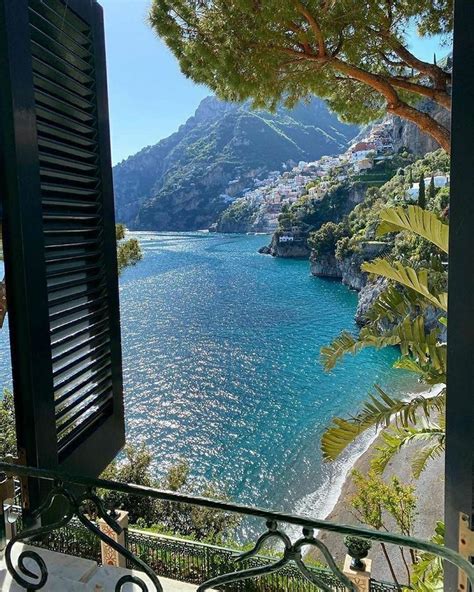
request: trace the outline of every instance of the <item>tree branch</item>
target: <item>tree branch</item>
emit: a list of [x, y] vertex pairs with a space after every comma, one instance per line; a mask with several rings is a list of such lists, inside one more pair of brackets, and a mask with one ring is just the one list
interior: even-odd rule
[[313, 53], [305, 31], [300, 26], [293, 22], [289, 22], [288, 27], [291, 31], [297, 35], [302, 35], [303, 37], [302, 42], [297, 42], [300, 47], [307, 53]]
[[401, 117], [413, 123], [423, 131], [435, 139], [438, 143], [446, 152], [450, 153], [451, 136], [450, 131], [428, 114], [420, 111], [401, 101], [396, 105], [388, 106], [388, 112]]
[[300, 0], [294, 0], [297, 10], [304, 16], [311, 28], [315, 36], [318, 43], [319, 57], [324, 57], [326, 54], [326, 50], [325, 43], [321, 28], [318, 22], [315, 18], [302, 3]]
[[383, 34], [395, 53], [407, 64], [417, 70], [427, 75], [433, 79], [436, 89], [446, 91], [447, 87], [451, 80], [451, 75], [438, 66], [419, 59], [406, 48], [400, 41], [390, 34], [387, 35]]
[[397, 88], [403, 89], [408, 91], [430, 99], [450, 111], [451, 110], [452, 102], [451, 97], [448, 92], [425, 86], [424, 85], [409, 81], [401, 77], [385, 77], [391, 84]]
[[394, 61], [387, 57], [383, 51], [378, 51], [379, 54], [385, 63], [392, 67], [401, 68], [406, 68], [407, 64], [404, 62], [400, 62]]
[[342, 49], [344, 42], [344, 38], [342, 30], [339, 34], [339, 36], [337, 44], [331, 52], [332, 57], [336, 57], [340, 52]]
[[440, 91], [399, 78], [384, 76], [372, 73], [352, 64], [348, 64], [336, 57], [329, 56], [319, 57], [319, 55], [309, 54], [284, 47], [273, 47], [272, 49], [301, 59], [315, 62], [320, 66], [327, 64], [331, 65], [334, 69], [347, 77], [367, 85], [381, 94], [386, 99], [388, 112], [401, 117], [413, 123], [423, 131], [436, 140], [441, 147], [449, 153], [450, 149], [450, 131], [428, 114], [421, 111], [409, 105], [402, 100], [397, 91], [398, 87], [430, 98], [441, 104], [449, 109], [447, 101], [450, 97], [446, 92]]
[[380, 93], [387, 100], [387, 111], [391, 113], [399, 116], [415, 124], [424, 132], [433, 137], [446, 152], [450, 153], [450, 131], [428, 114], [421, 111], [413, 107], [402, 101], [393, 85], [391, 79], [390, 81], [381, 76], [367, 72], [356, 66], [345, 63], [334, 57], [331, 62], [335, 69], [349, 77], [368, 85]]
[[335, 69], [351, 78], [352, 78], [370, 86], [384, 96], [389, 106], [396, 105], [401, 101], [398, 94], [391, 84], [381, 76], [376, 74], [371, 73], [351, 64], [342, 61], [337, 58], [333, 58], [331, 62]]

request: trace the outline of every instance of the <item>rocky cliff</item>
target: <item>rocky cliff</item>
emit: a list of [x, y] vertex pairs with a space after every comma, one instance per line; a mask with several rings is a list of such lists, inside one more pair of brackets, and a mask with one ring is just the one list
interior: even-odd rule
[[328, 109], [322, 101], [315, 99], [308, 104], [301, 104], [291, 110], [280, 107], [274, 114], [261, 111], [253, 111], [248, 104], [231, 104], [209, 97], [202, 101], [195, 114], [173, 135], [127, 159], [114, 168], [114, 178], [117, 218], [133, 229], [168, 230], [192, 230], [209, 227], [232, 200], [252, 185], [255, 178], [263, 178], [270, 170], [280, 170], [284, 164], [317, 159], [326, 154], [341, 153], [358, 131], [357, 127], [343, 124]]
[[[325, 277], [339, 279], [347, 286], [352, 289], [362, 293], [367, 285], [368, 275], [362, 271], [360, 267], [364, 261], [370, 261], [382, 255], [386, 249], [386, 243], [375, 241], [369, 241], [360, 245], [360, 251], [349, 256], [341, 260], [336, 259], [335, 255], [326, 255], [322, 257], [317, 257], [313, 252], [310, 258], [311, 270], [311, 274], [317, 277]], [[363, 313], [367, 308], [362, 306], [359, 317], [362, 317]], [[367, 291], [372, 293], [373, 286], [371, 282]], [[362, 300], [367, 297], [359, 297], [359, 305]]]
[[[397, 150], [406, 148], [418, 156], [422, 156], [429, 152], [437, 150], [439, 146], [435, 140], [423, 132], [415, 125], [405, 120], [398, 117], [390, 117], [393, 127], [394, 149]], [[428, 113], [445, 126], [449, 127], [450, 123], [450, 113], [443, 108], [428, 101], [422, 103], [422, 109]]]
[[283, 258], [308, 258], [311, 251], [307, 244], [308, 234], [299, 230], [293, 231], [287, 231], [282, 230], [274, 232], [270, 245], [260, 250], [261, 253]]

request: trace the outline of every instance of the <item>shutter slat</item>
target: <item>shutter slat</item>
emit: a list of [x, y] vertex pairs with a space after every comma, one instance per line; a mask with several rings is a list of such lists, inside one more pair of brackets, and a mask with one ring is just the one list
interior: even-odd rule
[[70, 63], [61, 56], [56, 54], [49, 49], [36, 42], [35, 40], [32, 40], [32, 55], [44, 62], [49, 64], [60, 72], [68, 76], [77, 82], [86, 86], [93, 84], [93, 77], [91, 76], [88, 67], [85, 72]]
[[69, 403], [68, 407], [64, 408], [57, 412], [55, 417], [57, 421], [61, 419], [69, 413], [76, 407], [82, 404], [89, 399], [91, 399], [91, 403], [96, 405], [101, 401], [101, 396], [109, 390], [110, 384], [110, 376], [105, 376], [99, 383], [95, 388], [80, 395], [70, 403]]
[[30, 8], [34, 10], [50, 22], [55, 24], [59, 29], [64, 31], [79, 44], [89, 47], [91, 46], [91, 36], [88, 27], [79, 19], [70, 13], [65, 12], [64, 5], [58, 2], [55, 3], [50, 0], [30, 0]]
[[53, 375], [55, 381], [63, 372], [71, 372], [79, 365], [92, 359], [96, 361], [104, 358], [109, 355], [110, 351], [108, 344], [88, 348], [82, 356], [77, 356], [72, 357], [72, 361], [70, 360], [65, 361], [61, 364], [56, 364], [54, 368]]
[[48, 293], [52, 293], [64, 290], [64, 289], [79, 286], [83, 286], [85, 281], [92, 283], [96, 281], [101, 279], [101, 274], [97, 274], [94, 276], [86, 277], [83, 273], [83, 277], [76, 279], [71, 278], [66, 281], [55, 283], [48, 282]]
[[90, 321], [94, 318], [98, 316], [102, 316], [106, 315], [106, 307], [102, 307], [92, 311], [87, 311], [87, 313], [81, 316], [77, 316], [77, 312], [70, 314], [67, 321], [64, 317], [60, 318], [58, 322], [51, 322], [51, 335], [54, 337], [56, 334], [66, 330], [70, 330], [87, 320]]
[[[83, 175], [75, 173], [71, 173], [66, 171], [60, 171], [43, 167], [40, 170], [40, 174], [45, 177], [55, 179], [61, 179], [69, 182], [73, 185], [93, 185], [96, 190], [99, 183], [98, 177], [94, 175]], [[45, 187], [45, 191], [47, 191], [49, 187]]]
[[93, 69], [90, 63], [82, 58], [62, 43], [58, 42], [45, 31], [38, 28], [32, 24], [31, 29], [31, 36], [32, 40], [45, 50], [52, 52], [55, 56], [60, 58], [69, 66], [74, 68], [82, 73], [87, 73], [91, 75]]
[[90, 82], [85, 84], [77, 80], [64, 71], [58, 69], [52, 64], [45, 61], [39, 57], [33, 55], [32, 62], [34, 75], [36, 78], [41, 77], [48, 80], [53, 81], [55, 85], [64, 89], [64, 92], [68, 91], [72, 93], [76, 96], [92, 102], [94, 97], [94, 84]]
[[[82, 311], [87, 310], [96, 306], [102, 305], [105, 300], [105, 296], [98, 298], [64, 308], [59, 311], [54, 312], [52, 311], [49, 316], [50, 322], [53, 323], [57, 321], [63, 320], [74, 314]], [[105, 312], [106, 308], [105, 306], [104, 310]]]
[[56, 113], [64, 115], [74, 120], [77, 120], [81, 123], [91, 126], [95, 123], [95, 114], [85, 109], [80, 109], [68, 101], [63, 100], [43, 90], [37, 90], [35, 93], [35, 97], [39, 106], [40, 104]]
[[98, 189], [91, 189], [71, 187], [66, 185], [47, 183], [42, 183], [41, 186], [44, 192], [53, 193], [58, 193], [71, 195], [90, 196], [98, 196]]
[[46, 198], [42, 200], [43, 206], [50, 208], [67, 208], [90, 209], [96, 209], [98, 205], [94, 202], [86, 202], [78, 200], [68, 199], [61, 199], [59, 196], [54, 198]]
[[90, 101], [75, 92], [73, 92], [45, 76], [41, 74], [35, 74], [34, 79], [35, 86], [53, 99], [61, 100], [70, 105], [88, 113], [96, 113], [95, 105]]
[[52, 167], [58, 167], [58, 170], [64, 171], [65, 170], [71, 169], [75, 171], [79, 171], [84, 174], [88, 172], [92, 174], [98, 174], [98, 170], [96, 164], [69, 159], [70, 158], [56, 156], [43, 153], [40, 158], [40, 164]]
[[111, 370], [109, 361], [102, 359], [94, 362], [72, 374], [70, 379], [66, 378], [58, 383], [55, 387], [58, 399], [63, 398], [62, 409], [62, 417], [69, 414], [78, 394], [89, 388], [91, 384], [97, 384], [111, 377]]
[[87, 432], [94, 424], [100, 424], [101, 421], [111, 413], [112, 401], [110, 397], [106, 397], [104, 401], [100, 405], [98, 409], [83, 420], [80, 425], [76, 426], [73, 430], [63, 435], [58, 430], [58, 437], [61, 436], [64, 448], [69, 447], [74, 441], [79, 439], [83, 433]]
[[99, 396], [93, 396], [87, 403], [82, 405], [78, 411], [71, 415], [63, 422], [59, 420], [57, 424], [58, 426], [58, 435], [63, 438], [68, 429], [74, 424], [81, 424], [89, 415], [87, 412], [96, 407], [101, 406], [105, 402], [111, 398], [110, 389], [106, 385]]
[[85, 38], [85, 42], [82, 43], [70, 36], [64, 27], [45, 17], [41, 12], [30, 6], [30, 22], [35, 29], [42, 32], [47, 35], [56, 42], [69, 50], [73, 55], [81, 58], [90, 64], [92, 57], [90, 41]]
[[[91, 344], [87, 344], [79, 349], [74, 351], [71, 355], [62, 358], [53, 365], [55, 379], [57, 373], [62, 371], [62, 368], [68, 367], [72, 369], [77, 364], [79, 359], [90, 360], [95, 356], [99, 356], [104, 352], [110, 352], [110, 342], [103, 338], [102, 340]], [[56, 392], [56, 400], [57, 402], [60, 398]]]
[[40, 149], [47, 152], [41, 152], [40, 157], [43, 155], [49, 156], [53, 155], [66, 155], [66, 157], [73, 157], [89, 163], [93, 162], [95, 164], [97, 161], [97, 153], [93, 151], [96, 143], [88, 138], [77, 135], [47, 123], [42, 122], [38, 122], [38, 126], [39, 138], [38, 142]]
[[50, 307], [53, 307], [70, 302], [74, 300], [86, 298], [89, 296], [95, 296], [99, 293], [104, 289], [104, 285], [100, 285], [93, 288], [89, 288], [85, 285], [83, 290], [72, 289], [61, 295], [53, 298], [49, 297], [49, 301]]
[[49, 264], [61, 262], [75, 262], [79, 260], [99, 257], [101, 254], [101, 250], [92, 250], [89, 252], [83, 252], [85, 251], [77, 252], [71, 252], [70, 254], [66, 255], [63, 253], [57, 256], [51, 256], [47, 255], [46, 259], [46, 263]]
[[89, 338], [74, 344], [70, 348], [66, 349], [54, 350], [54, 354], [52, 358], [54, 365], [79, 352], [83, 351], [87, 347], [92, 345], [97, 346], [105, 344], [109, 342], [106, 331], [102, 331], [102, 332]]
[[96, 130], [92, 127], [84, 124], [72, 118], [60, 113], [58, 113], [39, 104], [36, 111], [38, 120], [48, 124], [51, 123], [58, 125], [63, 128], [64, 131], [86, 136], [95, 140]]

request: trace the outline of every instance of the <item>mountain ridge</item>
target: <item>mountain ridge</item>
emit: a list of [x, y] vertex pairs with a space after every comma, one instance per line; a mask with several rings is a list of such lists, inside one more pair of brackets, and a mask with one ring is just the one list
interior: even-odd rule
[[214, 97], [207, 97], [200, 104], [193, 115], [173, 134], [154, 145], [146, 147], [114, 167], [117, 219], [133, 229], [156, 230], [194, 230], [209, 227], [232, 199], [239, 196], [254, 180], [273, 170], [281, 170], [288, 163], [314, 159], [326, 154], [335, 154], [344, 150], [350, 140], [357, 134], [358, 128], [342, 123], [329, 111], [324, 103], [317, 99], [298, 105], [292, 111], [280, 106], [275, 113], [252, 110], [248, 103], [242, 105], [222, 102]]

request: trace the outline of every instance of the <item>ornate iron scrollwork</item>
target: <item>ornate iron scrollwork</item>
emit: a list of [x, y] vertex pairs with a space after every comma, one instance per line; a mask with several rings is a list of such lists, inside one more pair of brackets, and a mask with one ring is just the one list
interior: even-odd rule
[[[77, 497], [65, 488], [61, 482], [56, 482], [47, 497], [43, 505], [34, 513], [33, 518], [38, 518], [52, 507], [55, 501], [59, 499], [66, 503], [64, 514], [60, 520], [46, 526], [25, 530], [16, 535], [8, 544], [5, 551], [6, 565], [14, 580], [25, 589], [34, 591], [42, 589], [46, 585], [48, 578], [48, 569], [40, 554], [31, 550], [23, 551], [18, 558], [18, 569], [14, 567], [12, 559], [12, 550], [16, 543], [44, 536], [67, 525], [74, 516], [90, 531], [147, 575], [153, 584], [156, 592], [164, 592], [156, 574], [146, 564], [117, 542], [108, 536], [97, 527], [86, 513], [83, 508], [94, 506], [98, 517], [102, 518], [111, 529], [118, 534], [122, 533], [122, 529], [114, 518], [106, 510], [101, 499], [96, 495], [92, 489], [88, 489], [84, 495]], [[138, 585], [143, 592], [150, 592], [145, 582], [137, 576], [125, 575], [119, 579], [115, 586], [115, 592], [121, 592], [125, 584], [132, 583]], [[40, 573], [36, 574], [24, 565], [27, 559], [33, 560], [37, 564]], [[29, 582], [24, 576], [31, 578]], [[30, 581], [35, 579], [40, 581]]]
[[287, 534], [279, 529], [276, 521], [270, 520], [267, 523], [267, 532], [260, 536], [255, 545], [250, 551], [241, 554], [236, 557], [236, 562], [242, 562], [256, 555], [267, 541], [271, 539], [276, 539], [282, 542], [284, 546], [282, 558], [270, 565], [245, 569], [218, 576], [207, 581], [198, 588], [196, 592], [204, 592], [215, 587], [277, 572], [290, 563], [294, 562], [306, 580], [314, 584], [324, 592], [333, 592], [333, 588], [306, 567], [302, 557], [302, 549], [306, 546], [314, 546], [321, 552], [328, 564], [334, 576], [351, 592], [357, 592], [355, 585], [339, 569], [326, 545], [314, 537], [314, 530], [303, 528], [303, 537], [293, 543]]

